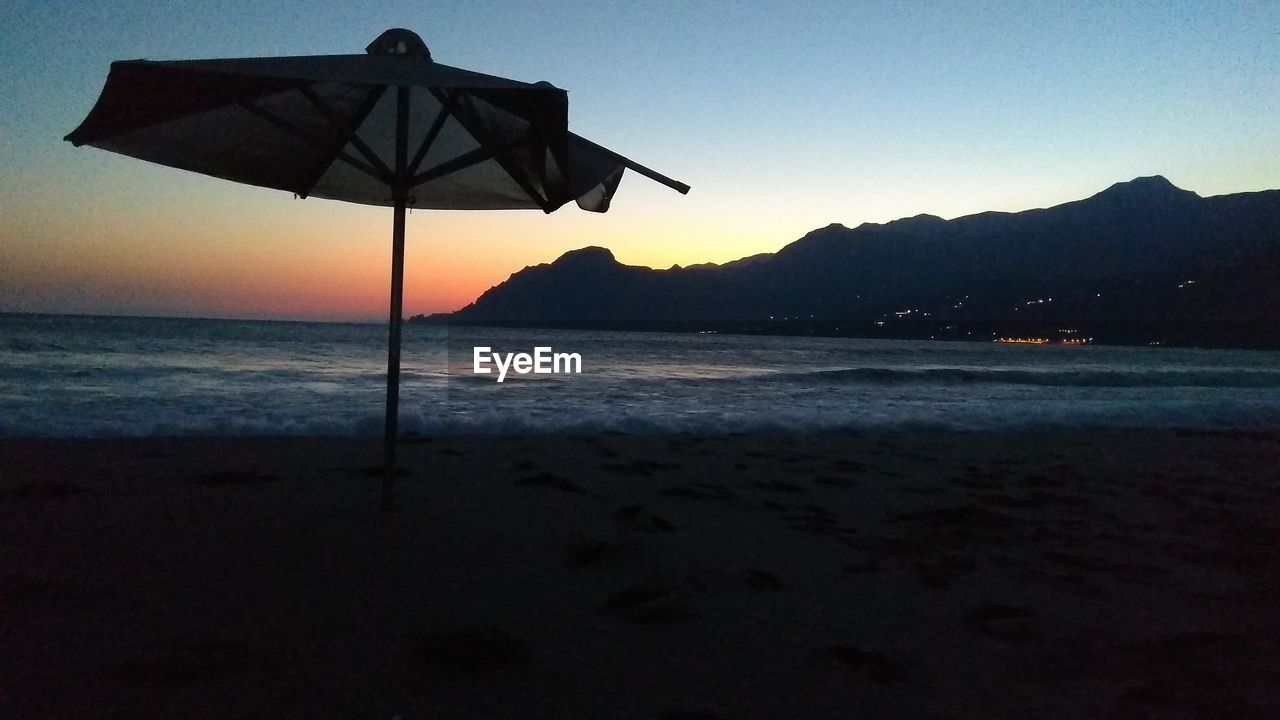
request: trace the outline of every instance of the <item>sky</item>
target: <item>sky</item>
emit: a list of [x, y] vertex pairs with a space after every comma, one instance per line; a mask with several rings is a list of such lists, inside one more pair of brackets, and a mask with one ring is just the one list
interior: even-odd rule
[[455, 310], [513, 273], [588, 244], [608, 247], [622, 263], [655, 267], [725, 261], [778, 249], [820, 226], [880, 222], [927, 212], [949, 218], [986, 210], [1018, 211], [1087, 197], [1115, 182], [1158, 173], [1202, 196], [1280, 188], [1280, 2], [1154, 2], [659, 2], [251, 2], [198, 0], [81, 2], [9, 0], [0, 11], [0, 311], [333, 320], [385, 320], [389, 284], [391, 211], [224, 182], [61, 141], [93, 106], [112, 60], [358, 53], [386, 27], [405, 27], [420, 33], [438, 62], [526, 81], [548, 80], [569, 92], [571, 129], [693, 187], [687, 197], [628, 172], [609, 213], [516, 211], [416, 211], [407, 220], [405, 313]]

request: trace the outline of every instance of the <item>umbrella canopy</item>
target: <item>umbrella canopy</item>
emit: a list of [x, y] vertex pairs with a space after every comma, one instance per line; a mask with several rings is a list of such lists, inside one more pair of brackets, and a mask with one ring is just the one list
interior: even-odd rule
[[403, 264], [405, 208], [468, 210], [537, 209], [550, 213], [573, 199], [582, 209], [606, 212], [626, 168], [687, 194], [689, 187], [568, 131], [566, 92], [545, 82], [525, 83], [435, 63], [422, 39], [407, 29], [384, 31], [362, 54], [171, 61], [130, 60], [113, 63], [105, 87], [86, 119], [64, 139], [161, 164], [242, 183], [291, 192], [301, 197], [318, 197], [394, 208], [388, 380], [385, 432], [386, 505], [395, 464]]
[[[394, 206], [398, 187], [409, 207], [429, 209], [541, 209], [549, 213], [575, 198], [585, 210], [605, 211], [622, 169], [628, 167], [686, 193], [688, 188], [567, 131], [567, 94], [546, 82], [524, 83], [435, 63], [417, 34], [394, 28], [369, 45], [366, 54], [174, 61], [131, 60], [113, 63], [104, 90], [86, 120], [65, 139], [149, 161], [243, 183], [312, 196], [366, 204]], [[402, 132], [407, 146], [404, 167], [395, 164]]]

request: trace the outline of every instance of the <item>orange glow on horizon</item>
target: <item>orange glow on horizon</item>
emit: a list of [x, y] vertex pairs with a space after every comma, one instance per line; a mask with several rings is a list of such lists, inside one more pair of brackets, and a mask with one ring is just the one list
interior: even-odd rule
[[[385, 317], [389, 294], [391, 212], [387, 209], [324, 201], [297, 201], [284, 194], [223, 184], [211, 179], [143, 167], [143, 174], [163, 173], [168, 182], [159, 197], [146, 197], [129, 185], [92, 192], [75, 213], [35, 199], [0, 219], [0, 233], [14, 241], [7, 248], [0, 277], [14, 292], [3, 311], [56, 312], [379, 321]], [[694, 217], [697, 210], [680, 206], [686, 198], [667, 192], [652, 200], [620, 198], [609, 214], [592, 214], [569, 207], [548, 216], [538, 212], [412, 212], [407, 223], [404, 313], [410, 315], [457, 310], [525, 267], [553, 261], [565, 252], [591, 245], [609, 248], [620, 263], [658, 268], [728, 260], [780, 247], [801, 234], [752, 222], [750, 218], [727, 226]]]
[[[379, 321], [385, 319], [389, 294], [391, 209], [320, 200], [297, 200], [288, 194], [249, 187], [104, 154], [83, 155], [83, 181], [68, 181], [62, 194], [40, 186], [18, 186], [0, 219], [0, 311], [130, 314]], [[412, 211], [407, 221], [404, 314], [415, 315], [457, 310], [527, 266], [552, 262], [565, 252], [588, 246], [607, 247], [621, 264], [665, 269], [677, 264], [721, 263], [780, 249], [811, 231], [838, 221], [849, 227], [929, 211], [946, 217], [958, 214], [905, 196], [855, 194], [842, 205], [792, 199], [777, 205], [761, 205], [732, 183], [688, 176], [695, 189], [686, 197], [629, 173], [611, 210], [606, 214], [584, 213], [571, 205], [549, 215], [534, 211]], [[1043, 206], [1078, 197], [1074, 197], [1010, 202], [1010, 209]], [[965, 195], [972, 211], [992, 202], [985, 192]]]

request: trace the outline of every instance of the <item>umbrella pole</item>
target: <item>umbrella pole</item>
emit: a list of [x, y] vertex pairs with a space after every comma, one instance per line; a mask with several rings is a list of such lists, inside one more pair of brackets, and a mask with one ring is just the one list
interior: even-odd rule
[[391, 296], [390, 302], [386, 412], [384, 423], [384, 471], [381, 508], [385, 513], [394, 510], [393, 481], [397, 468], [396, 463], [401, 337], [405, 220], [407, 197], [407, 141], [409, 118], [409, 87], [397, 87], [397, 113], [395, 175], [393, 190], [394, 203]]
[[393, 225], [392, 269], [389, 326], [388, 359], [386, 398], [386, 411], [384, 423], [384, 474], [382, 488], [382, 510], [389, 511], [394, 507], [392, 483], [396, 470], [396, 457], [398, 430], [398, 413], [402, 311], [405, 215], [407, 205], [402, 197], [395, 201]]

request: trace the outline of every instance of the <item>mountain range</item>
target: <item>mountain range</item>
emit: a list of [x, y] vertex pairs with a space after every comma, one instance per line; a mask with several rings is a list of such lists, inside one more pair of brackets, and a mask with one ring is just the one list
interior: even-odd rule
[[551, 263], [524, 268], [458, 311], [413, 320], [464, 324], [719, 331], [989, 340], [993, 336], [1015, 335], [1092, 337], [1099, 342], [1280, 347], [1280, 190], [1202, 197], [1155, 175], [1118, 183], [1086, 199], [1024, 212], [987, 212], [946, 220], [929, 214], [852, 228], [834, 224], [811, 232], [776, 252], [730, 262], [658, 270], [620, 264], [606, 248], [588, 247], [566, 253]]

